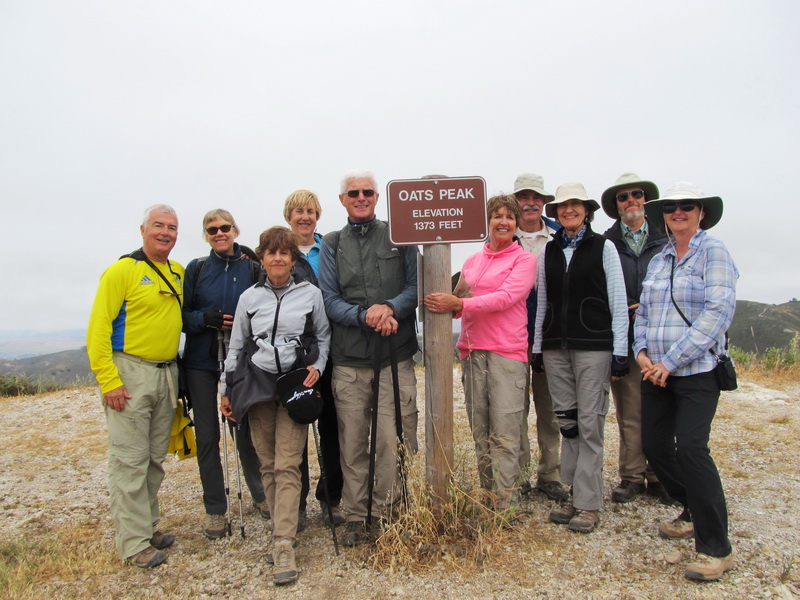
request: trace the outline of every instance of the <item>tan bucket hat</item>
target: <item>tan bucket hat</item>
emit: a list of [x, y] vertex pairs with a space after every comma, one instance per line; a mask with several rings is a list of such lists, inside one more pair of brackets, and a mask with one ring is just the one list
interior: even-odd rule
[[664, 230], [663, 203], [669, 201], [694, 200], [702, 204], [704, 216], [699, 225], [701, 229], [708, 230], [717, 224], [721, 219], [723, 212], [723, 203], [721, 198], [716, 196], [710, 197], [704, 195], [700, 188], [690, 182], [676, 182], [668, 189], [662, 197], [646, 202], [645, 207], [646, 216], [649, 222], [661, 230]]
[[657, 199], [659, 195], [659, 188], [651, 181], [642, 180], [637, 174], [628, 172], [621, 175], [617, 180], [615, 184], [604, 191], [601, 197], [601, 204], [604, 211], [609, 217], [615, 220], [620, 218], [616, 202], [616, 196], [618, 191], [623, 188], [630, 187], [640, 187], [645, 194], [645, 201]]
[[530, 190], [536, 192], [544, 197], [544, 203], [546, 204], [554, 200], [554, 196], [544, 191], [543, 177], [537, 174], [531, 173], [523, 173], [516, 178], [514, 185], [514, 194], [515, 194], [521, 191]]
[[576, 199], [582, 201], [591, 214], [600, 207], [596, 200], [589, 198], [583, 185], [577, 182], [562, 184], [557, 188], [554, 200], [545, 205], [545, 211], [548, 217], [553, 218], [557, 218], [557, 205], [572, 199]]

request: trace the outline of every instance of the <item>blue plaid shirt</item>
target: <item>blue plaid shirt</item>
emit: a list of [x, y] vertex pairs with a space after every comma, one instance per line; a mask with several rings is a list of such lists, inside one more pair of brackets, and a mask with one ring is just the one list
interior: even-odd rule
[[[730, 326], [735, 310], [735, 287], [739, 273], [728, 251], [722, 242], [708, 236], [705, 231], [699, 230], [689, 242], [689, 252], [678, 262], [673, 244], [668, 242], [660, 254], [653, 258], [649, 266], [634, 324], [634, 356], [645, 348], [653, 365], [662, 362], [672, 375], [686, 376], [711, 371], [717, 363], [709, 351], [711, 347], [718, 354], [724, 350], [724, 335]], [[673, 305], [670, 294], [670, 274], [673, 258], [675, 262], [673, 282], [673, 292], [675, 301], [692, 325], [688, 326]]]

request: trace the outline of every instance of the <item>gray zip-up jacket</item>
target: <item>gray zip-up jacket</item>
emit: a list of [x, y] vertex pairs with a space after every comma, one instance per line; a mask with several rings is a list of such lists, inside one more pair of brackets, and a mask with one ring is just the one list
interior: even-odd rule
[[[263, 281], [249, 288], [240, 296], [235, 315], [225, 367], [226, 372], [235, 371], [238, 355], [242, 350], [248, 337], [255, 338], [258, 350], [251, 359], [254, 365], [270, 373], [276, 374], [291, 370], [297, 358], [297, 350], [301, 345], [301, 337], [304, 333], [314, 335], [319, 351], [318, 357], [310, 364], [320, 372], [324, 370], [329, 354], [331, 332], [320, 290], [307, 281], [296, 283], [291, 279], [281, 294], [273, 290], [268, 281]], [[225, 396], [227, 389], [224, 373], [221, 379], [221, 394]]]

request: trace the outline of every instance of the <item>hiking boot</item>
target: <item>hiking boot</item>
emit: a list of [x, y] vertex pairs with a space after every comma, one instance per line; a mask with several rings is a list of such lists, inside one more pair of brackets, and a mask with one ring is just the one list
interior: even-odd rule
[[[274, 565], [274, 557], [273, 552], [268, 552], [265, 556], [265, 562], [270, 566]], [[295, 539], [292, 545], [293, 549], [297, 547], [297, 540]]]
[[298, 521], [297, 526], [296, 533], [300, 533], [306, 529], [306, 509], [302, 509], [298, 511]]
[[583, 533], [590, 533], [594, 531], [599, 521], [599, 510], [577, 510], [575, 514], [569, 522], [568, 527], [571, 531]]
[[525, 480], [520, 485], [519, 491], [522, 496], [530, 496], [533, 492], [535, 488], [529, 481]]
[[660, 523], [658, 528], [660, 537], [666, 539], [688, 539], [694, 537], [694, 527], [692, 522], [677, 518], [670, 522]]
[[576, 509], [571, 503], [552, 509], [549, 514], [549, 520], [554, 523], [561, 524], [569, 524], [571, 520], [576, 514]]
[[161, 550], [165, 549], [169, 547], [174, 543], [176, 538], [174, 534], [162, 532], [163, 531], [156, 531], [151, 538], [150, 541], [151, 546], [155, 547], [156, 549]]
[[271, 516], [266, 499], [260, 502], [253, 501], [253, 508], [259, 512], [262, 518], [269, 520]]
[[366, 527], [364, 521], [348, 521], [345, 526], [345, 530], [342, 536], [341, 541], [344, 546], [353, 547], [357, 545], [366, 535]]
[[626, 480], [622, 480], [618, 486], [612, 490], [611, 500], [616, 503], [626, 503], [632, 501], [637, 496], [645, 492], [647, 487], [642, 483], [638, 483]]
[[[342, 525], [346, 520], [344, 515], [338, 502], [336, 503], [331, 503], [330, 507], [333, 518], [333, 525], [336, 526]], [[330, 524], [328, 509], [328, 504], [324, 501], [320, 501], [321, 513], [322, 519], [326, 524]]]
[[287, 538], [283, 538], [274, 543], [273, 552], [274, 559], [273, 576], [274, 585], [285, 585], [291, 583], [296, 582], [298, 576], [295, 559], [295, 552], [293, 546], [292, 540]]
[[695, 581], [715, 581], [720, 579], [724, 573], [733, 567], [733, 551], [725, 557], [713, 557], [700, 553], [697, 554], [697, 558], [694, 562], [688, 563], [685, 569], [684, 574], [687, 579]]
[[219, 539], [225, 537], [227, 534], [227, 521], [225, 515], [206, 514], [205, 528], [203, 534], [209, 539]]
[[126, 564], [132, 565], [143, 569], [148, 568], [153, 568], [166, 562], [167, 560], [167, 554], [157, 549], [152, 546], [150, 546], [126, 559]]
[[546, 481], [548, 482], [537, 481], [535, 489], [543, 493], [550, 499], [556, 501], [567, 501], [569, 498], [569, 490], [558, 481]]

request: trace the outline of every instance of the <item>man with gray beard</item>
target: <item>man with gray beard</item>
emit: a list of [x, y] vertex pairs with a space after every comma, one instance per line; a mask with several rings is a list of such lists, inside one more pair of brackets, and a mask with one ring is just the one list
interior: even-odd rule
[[[564, 501], [569, 498], [569, 494], [562, 484], [560, 478], [560, 432], [558, 422], [553, 411], [546, 374], [533, 371], [529, 373], [530, 383], [524, 406], [524, 419], [522, 423], [519, 464], [521, 473], [527, 473], [531, 460], [530, 444], [528, 434], [528, 418], [532, 392], [536, 416], [537, 439], [539, 451], [535, 489], [553, 500]], [[561, 225], [543, 215], [544, 204], [552, 201], [555, 197], [544, 192], [542, 176], [531, 173], [523, 173], [515, 179], [514, 194], [522, 210], [522, 220], [518, 225], [517, 234], [524, 249], [534, 254], [540, 260], [544, 248]], [[534, 336], [536, 309], [536, 291], [534, 287], [527, 301], [529, 352]], [[535, 488], [526, 480], [520, 484], [521, 493], [528, 494]]]
[[642, 449], [641, 428], [641, 372], [630, 348], [633, 337], [633, 321], [642, 289], [642, 284], [652, 257], [661, 251], [667, 240], [663, 234], [649, 224], [645, 217], [644, 205], [646, 201], [658, 198], [659, 192], [655, 183], [643, 180], [635, 173], [625, 173], [603, 193], [601, 200], [603, 211], [616, 222], [603, 235], [616, 246], [621, 261], [626, 288], [630, 322], [629, 333], [629, 374], [611, 383], [611, 390], [615, 404], [620, 437], [619, 448], [619, 467], [620, 484], [612, 490], [611, 501], [619, 503], [629, 502], [644, 492], [668, 502], [667, 494], [646, 459]]

